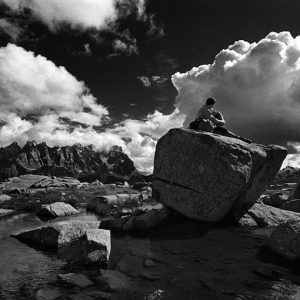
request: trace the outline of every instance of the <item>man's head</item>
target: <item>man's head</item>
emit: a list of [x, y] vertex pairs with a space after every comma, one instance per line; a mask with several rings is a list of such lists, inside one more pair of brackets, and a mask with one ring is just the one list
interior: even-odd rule
[[213, 98], [211, 97], [206, 100], [206, 105], [210, 106], [214, 106], [214, 105], [216, 102], [217, 101]]

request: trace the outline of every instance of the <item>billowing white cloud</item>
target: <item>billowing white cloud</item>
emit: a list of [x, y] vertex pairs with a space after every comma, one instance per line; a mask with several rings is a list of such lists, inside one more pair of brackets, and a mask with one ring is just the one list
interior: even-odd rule
[[171, 115], [165, 115], [157, 111], [147, 116], [145, 120], [137, 120], [129, 119], [99, 133], [99, 126], [104, 125], [109, 116], [107, 108], [103, 107], [89, 91], [83, 82], [79, 81], [63, 67], [57, 67], [54, 63], [39, 55], [35, 57], [34, 53], [12, 44], [9, 44], [5, 47], [0, 48], [0, 146], [3, 147], [17, 141], [22, 147], [29, 139], [38, 142], [46, 142], [49, 146], [61, 145], [69, 145], [80, 143], [85, 146], [92, 144], [97, 151], [107, 151], [114, 145], [119, 145], [133, 160], [137, 168], [143, 171], [152, 171], [156, 140], [171, 128], [181, 126], [185, 119], [175, 110]]
[[245, 41], [238, 41], [219, 53], [212, 64], [195, 67], [185, 73], [177, 73], [173, 75], [172, 81], [178, 92], [176, 103], [179, 112], [186, 115], [185, 126], [194, 118], [198, 109], [208, 97], [215, 97], [217, 101], [216, 108], [224, 114], [227, 128], [239, 134], [252, 139], [256, 142], [286, 145], [290, 151], [296, 151], [293, 142], [300, 141], [300, 117], [300, 36], [293, 38], [289, 32], [276, 33], [272, 32], [258, 42], [251, 44]]
[[66, 23], [75, 28], [79, 27], [86, 28], [92, 28], [103, 29], [107, 28], [109, 24], [114, 22], [125, 14], [129, 14], [135, 10], [139, 18], [144, 15], [145, 7], [145, 0], [136, 0], [132, 1], [128, 0], [45, 0], [0, 0], [0, 2], [3, 2], [15, 11], [21, 11], [25, 8], [31, 10], [34, 15], [48, 26], [52, 30], [56, 30], [62, 25]]
[[17, 41], [19, 37], [22, 32], [22, 29], [15, 24], [14, 24], [8, 20], [4, 18], [1, 18], [0, 21], [0, 33], [2, 32], [11, 38], [12, 41]]

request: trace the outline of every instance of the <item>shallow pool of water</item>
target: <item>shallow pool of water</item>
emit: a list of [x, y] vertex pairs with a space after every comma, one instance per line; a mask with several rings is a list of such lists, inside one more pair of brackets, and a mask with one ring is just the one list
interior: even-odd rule
[[[20, 214], [15, 216], [0, 220], [0, 299], [34, 299], [35, 292], [39, 289], [51, 285], [55, 285], [57, 281], [57, 274], [61, 272], [62, 268], [66, 267], [66, 263], [58, 259], [55, 253], [38, 251], [24, 244], [9, 235], [22, 231], [44, 225], [49, 222], [43, 222], [34, 215], [30, 214]], [[72, 219], [81, 220], [98, 220], [94, 214], [87, 213], [83, 213], [77, 216], [55, 219], [55, 222], [62, 220]]]

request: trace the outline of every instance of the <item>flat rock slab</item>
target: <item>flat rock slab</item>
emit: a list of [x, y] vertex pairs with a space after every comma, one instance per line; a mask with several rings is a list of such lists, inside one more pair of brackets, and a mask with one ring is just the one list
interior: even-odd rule
[[13, 236], [16, 238], [25, 243], [34, 245], [42, 247], [48, 247], [58, 249], [58, 248], [83, 235], [87, 230], [91, 229], [95, 229], [99, 228], [100, 221], [66, 221], [62, 222], [53, 223], [47, 226], [41, 227], [35, 229], [22, 232]]
[[253, 143], [249, 144], [239, 140], [210, 133], [184, 129], [172, 129], [159, 140], [156, 147], [153, 178], [153, 197], [158, 201], [170, 207], [189, 218], [207, 222], [217, 222], [232, 216], [238, 221], [256, 201], [270, 183], [278, 171], [288, 151], [284, 148], [274, 145], [265, 146]]
[[83, 274], [70, 273], [66, 274], [59, 274], [58, 277], [61, 280], [69, 284], [80, 287], [81, 288], [86, 288], [93, 285], [93, 282], [85, 275]]
[[41, 210], [37, 212], [37, 216], [41, 217], [52, 218], [65, 216], [70, 215], [78, 214], [80, 212], [79, 211], [69, 204], [62, 202], [57, 202], [43, 206]]
[[256, 203], [248, 212], [248, 213], [260, 227], [275, 226], [282, 224], [290, 220], [299, 221], [300, 223], [300, 213], [297, 213], [277, 208], [267, 205], [260, 203]]

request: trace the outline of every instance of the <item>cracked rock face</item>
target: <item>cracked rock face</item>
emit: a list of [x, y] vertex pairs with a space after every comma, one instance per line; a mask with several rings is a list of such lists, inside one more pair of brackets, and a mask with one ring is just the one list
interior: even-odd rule
[[249, 144], [237, 139], [222, 136], [215, 134], [184, 129], [172, 129], [158, 141], [155, 155], [153, 181], [153, 195], [157, 200], [192, 219], [208, 222], [217, 222], [227, 217], [233, 217], [238, 221], [244, 214], [256, 201], [270, 183], [278, 171], [287, 154], [287, 149], [274, 145], [265, 146], [253, 143]]

